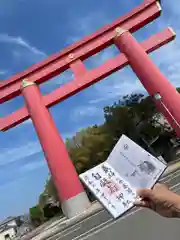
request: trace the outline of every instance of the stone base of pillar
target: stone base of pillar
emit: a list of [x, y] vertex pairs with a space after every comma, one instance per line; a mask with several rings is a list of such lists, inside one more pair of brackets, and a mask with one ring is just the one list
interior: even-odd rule
[[88, 198], [86, 193], [84, 192], [83, 192], [67, 200], [62, 202], [61, 204], [62, 210], [65, 216], [69, 218], [72, 218], [82, 213], [88, 209], [91, 205], [91, 204]]

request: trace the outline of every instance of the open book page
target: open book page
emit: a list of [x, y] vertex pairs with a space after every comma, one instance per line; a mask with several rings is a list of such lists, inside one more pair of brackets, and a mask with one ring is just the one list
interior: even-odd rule
[[90, 190], [104, 206], [110, 213], [114, 218], [117, 218], [131, 208], [136, 197], [136, 193], [135, 189], [132, 188], [129, 183], [122, 178], [121, 177], [107, 162], [105, 162], [95, 167], [80, 175], [80, 179], [87, 185]]
[[149, 153], [142, 148], [130, 139], [124, 135], [122, 135], [122, 136], [114, 148], [107, 160], [108, 163], [118, 172], [120, 176], [128, 182], [130, 183], [130, 185], [136, 189], [139, 188], [150, 188], [154, 185], [161, 175], [166, 168], [167, 166]]

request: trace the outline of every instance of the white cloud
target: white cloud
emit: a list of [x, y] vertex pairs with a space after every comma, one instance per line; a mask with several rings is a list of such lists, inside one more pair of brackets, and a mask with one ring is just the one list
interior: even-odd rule
[[[76, 127], [69, 132], [62, 133], [61, 135], [64, 141], [66, 141], [67, 138], [72, 138], [74, 136], [83, 129], [85, 129], [90, 126], [87, 122], [86, 125], [84, 122], [83, 126], [81, 123], [81, 126], [77, 127]], [[92, 126], [94, 125], [93, 123]]]
[[176, 30], [177, 34], [177, 38], [172, 42], [163, 47], [150, 55], [152, 55], [153, 62], [159, 67], [161, 71], [175, 87], [176, 87], [180, 86], [180, 47], [179, 40], [180, 28]]
[[68, 24], [72, 27], [71, 36], [70, 34], [66, 41], [67, 44], [71, 44], [79, 40], [85, 36], [92, 33], [98, 29], [98, 28], [103, 26], [105, 23], [109, 23], [109, 17], [102, 12], [98, 11], [85, 16], [81, 16], [80, 14], [78, 19], [76, 18], [73, 25], [72, 26], [72, 21]]
[[42, 151], [39, 143], [38, 141], [36, 142], [30, 142], [23, 145], [21, 145], [17, 147], [9, 149], [3, 148], [1, 149], [0, 160], [0, 166], [2, 166], [12, 162], [17, 161], [24, 158], [31, 156]]
[[179, 0], [173, 0], [173, 2], [169, 1], [166, 1], [165, 4], [167, 5], [165, 5], [170, 13], [171, 16], [173, 16], [173, 18], [177, 20], [178, 17], [179, 19], [179, 15], [180, 9]]
[[42, 159], [44, 158], [40, 159], [39, 160], [35, 162], [31, 162], [22, 166], [20, 169], [20, 171], [24, 173], [27, 172], [32, 171], [45, 166], [46, 165], [46, 161], [45, 161]]
[[60, 87], [65, 84], [72, 80], [73, 80], [74, 76], [71, 70], [69, 69], [59, 75], [40, 85], [41, 90], [43, 94], [46, 94], [53, 91], [55, 89], [57, 89], [57, 87]]
[[33, 46], [23, 39], [22, 37], [18, 36], [17, 37], [11, 36], [7, 34], [0, 34], [0, 42], [6, 43], [13, 44], [20, 46], [28, 50], [35, 55], [39, 55], [43, 57], [46, 57], [47, 56], [46, 53], [38, 49], [34, 46]]
[[[1, 148], [0, 161], [0, 167], [2, 167], [8, 164], [10, 164], [19, 160], [24, 159], [28, 157], [32, 156], [35, 154], [43, 152], [40, 144], [39, 141], [31, 141], [33, 142], [28, 142], [13, 148]], [[23, 165], [21, 168], [24, 170], [30, 171], [30, 170], [41, 167], [46, 164], [46, 161], [44, 161], [44, 157], [38, 156], [38, 159], [36, 155], [37, 160], [35, 161], [33, 161]], [[82, 128], [77, 128], [69, 132], [65, 132], [61, 134], [62, 137], [65, 142], [66, 138], [71, 138], [75, 133], [81, 129]]]
[[0, 75], [4, 75], [8, 73], [7, 72], [6, 70], [0, 70]]
[[79, 121], [79, 120], [84, 118], [87, 117], [91, 117], [96, 116], [96, 117], [100, 114], [102, 114], [102, 109], [94, 106], [83, 106], [85, 105], [77, 107], [72, 111], [71, 118], [74, 121]]
[[152, 58], [155, 63], [159, 66], [161, 70], [169, 80], [172, 83], [176, 86], [179, 86], [180, 84], [180, 54], [179, 52], [180, 46], [176, 45], [175, 41], [174, 43], [171, 43], [165, 48], [160, 49], [160, 50], [152, 55]]
[[115, 101], [116, 99], [120, 99], [122, 96], [133, 93], [134, 92], [144, 92], [144, 90], [139, 80], [135, 77], [132, 79], [132, 76], [126, 72], [126, 74], [124, 74], [120, 72], [119, 72], [112, 75], [107, 79], [104, 80], [104, 82], [98, 83], [98, 84], [94, 86], [95, 94], [96, 92], [95, 98], [94, 98], [88, 102], [91, 104], [97, 104], [101, 102], [107, 102], [111, 100]]

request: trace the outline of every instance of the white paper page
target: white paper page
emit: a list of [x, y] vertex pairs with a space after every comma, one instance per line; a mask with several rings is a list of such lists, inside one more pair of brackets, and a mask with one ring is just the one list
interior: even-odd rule
[[131, 187], [128, 182], [121, 178], [121, 176], [106, 162], [103, 163], [91, 169], [80, 175], [80, 179], [86, 184], [91, 191], [110, 213], [115, 218], [119, 217], [133, 206], [133, 203], [136, 197], [136, 190]]
[[161, 162], [156, 158], [142, 148], [130, 139], [124, 135], [122, 135], [122, 136], [114, 148], [107, 160], [108, 163], [118, 172], [120, 176], [128, 182], [129, 182], [132, 187], [136, 189], [139, 188], [151, 188], [156, 182], [167, 166]]

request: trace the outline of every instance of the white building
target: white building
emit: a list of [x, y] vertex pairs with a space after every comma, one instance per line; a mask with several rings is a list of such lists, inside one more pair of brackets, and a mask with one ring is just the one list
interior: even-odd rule
[[0, 223], [0, 240], [8, 240], [12, 239], [16, 237], [17, 229], [20, 224], [20, 218], [18, 217], [10, 217], [5, 220], [1, 222]]
[[0, 240], [10, 240], [16, 237], [16, 231], [14, 227], [6, 227], [6, 228], [1, 230], [0, 233]]

